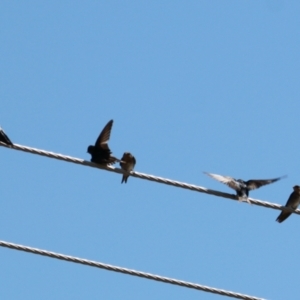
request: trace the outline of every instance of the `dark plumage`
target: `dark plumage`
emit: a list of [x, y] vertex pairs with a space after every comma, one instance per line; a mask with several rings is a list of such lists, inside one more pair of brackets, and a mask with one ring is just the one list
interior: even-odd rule
[[91, 161], [98, 164], [107, 165], [113, 164], [119, 161], [121, 161], [120, 160], [111, 155], [111, 151], [108, 146], [108, 143], [113, 123], [113, 120], [110, 120], [106, 125], [100, 134], [94, 146], [90, 145], [87, 150], [87, 152], [91, 154]]
[[13, 145], [13, 144], [6, 134], [5, 133], [1, 127], [0, 129], [0, 141], [8, 145]]
[[218, 181], [219, 181], [227, 185], [231, 188], [235, 190], [238, 197], [243, 199], [244, 198], [249, 204], [250, 202], [248, 199], [250, 189], [251, 190], [253, 190], [261, 187], [262, 186], [275, 182], [287, 176], [284, 176], [272, 179], [260, 180], [261, 179], [255, 180], [250, 180], [246, 181], [239, 179], [237, 180], [231, 177], [208, 173], [204, 172], [204, 173]]
[[[290, 194], [289, 198], [285, 206], [291, 208], [295, 210], [299, 206], [300, 202], [300, 186], [297, 185], [293, 187], [294, 191]], [[281, 223], [291, 215], [291, 212], [288, 212], [283, 210], [280, 214], [276, 220], [277, 222]]]
[[[121, 168], [127, 172], [129, 172], [133, 170], [136, 163], [136, 159], [135, 158], [131, 153], [127, 152], [126, 151], [121, 159], [121, 160], [120, 164]], [[129, 176], [129, 173], [123, 175], [121, 183], [125, 182], [126, 183]]]

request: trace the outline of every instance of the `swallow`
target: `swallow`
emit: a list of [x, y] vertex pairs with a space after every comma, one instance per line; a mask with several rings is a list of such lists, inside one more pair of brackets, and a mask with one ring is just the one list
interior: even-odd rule
[[[289, 198], [285, 206], [286, 207], [291, 208], [295, 210], [299, 206], [300, 202], [300, 186], [297, 185], [293, 187], [293, 191], [294, 190], [290, 195]], [[277, 222], [281, 223], [291, 215], [291, 212], [288, 212], [283, 210], [280, 214], [276, 220]]]
[[108, 165], [113, 164], [119, 161], [121, 161], [110, 154], [113, 154], [109, 148], [108, 143], [113, 123], [113, 120], [110, 120], [103, 129], [98, 138], [94, 146], [90, 145], [87, 150], [88, 153], [91, 154], [91, 162], [98, 163], [96, 164]]
[[[130, 153], [129, 152], [125, 152], [122, 157], [121, 160], [120, 164], [121, 168], [127, 172], [129, 172], [133, 170], [135, 166], [136, 162], [136, 160], [134, 156]], [[129, 176], [129, 173], [123, 175], [121, 183], [125, 182], [126, 183]]]
[[235, 190], [238, 197], [239, 197], [239, 201], [245, 199], [248, 203], [252, 204], [251, 203], [248, 198], [250, 189], [251, 190], [257, 189], [262, 186], [275, 182], [287, 176], [284, 176], [272, 179], [262, 180], [250, 180], [246, 181], [239, 179], [237, 180], [231, 177], [227, 176], [225, 176], [204, 172], [204, 173], [218, 181], [219, 181], [227, 185], [231, 188]]
[[6, 134], [5, 133], [1, 127], [0, 129], [0, 141], [8, 145], [13, 145], [13, 144]]

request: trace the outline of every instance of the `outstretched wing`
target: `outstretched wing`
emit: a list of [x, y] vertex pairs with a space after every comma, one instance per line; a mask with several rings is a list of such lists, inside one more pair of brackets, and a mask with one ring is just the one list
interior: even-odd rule
[[98, 138], [96, 141], [95, 145], [97, 148], [101, 148], [104, 149], [109, 150], [108, 143], [110, 136], [111, 131], [113, 123], [113, 120], [110, 120], [103, 129]]
[[246, 183], [247, 186], [249, 190], [253, 190], [261, 187], [262, 186], [273, 183], [283, 178], [287, 177], [288, 176], [283, 176], [281, 177], [276, 178], [272, 179], [260, 180], [248, 180]]
[[233, 178], [232, 177], [219, 175], [206, 172], [203, 172], [207, 175], [220, 182], [225, 184], [231, 188], [237, 191], [241, 188], [240, 187], [237, 181]]

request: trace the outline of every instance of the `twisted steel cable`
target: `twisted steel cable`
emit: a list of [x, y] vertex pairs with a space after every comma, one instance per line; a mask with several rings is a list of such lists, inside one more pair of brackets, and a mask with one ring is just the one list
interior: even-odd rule
[[[0, 146], [2, 146], [13, 149], [30, 153], [48, 157], [69, 162], [73, 163], [87, 166], [121, 174], [125, 173], [122, 169], [111, 166], [106, 166], [93, 163], [85, 160], [51, 152], [29, 147], [16, 144], [10, 146], [0, 142]], [[181, 182], [151, 175], [139, 172], [131, 171], [130, 176], [138, 178], [156, 182], [181, 188], [208, 194], [233, 200], [237, 201], [238, 199], [236, 195], [222, 192], [210, 189], [203, 187]], [[248, 198], [252, 204], [268, 208], [279, 210], [283, 210], [297, 214], [300, 214], [300, 210], [298, 209], [294, 210], [281, 205], [269, 202], [259, 200], [251, 198]]]
[[130, 275], [171, 284], [203, 291], [239, 299], [250, 300], [264, 300], [264, 299], [242, 294], [224, 290], [184, 281], [143, 272], [111, 265], [98, 262], [57, 253], [30, 247], [3, 241], [0, 241], [0, 246], [21, 251], [23, 251], [35, 254], [49, 257], [89, 266]]

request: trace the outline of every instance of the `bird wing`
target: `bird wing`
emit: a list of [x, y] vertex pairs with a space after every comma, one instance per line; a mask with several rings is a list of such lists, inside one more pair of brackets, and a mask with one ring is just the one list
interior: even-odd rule
[[[297, 209], [298, 206], [300, 201], [300, 194], [295, 191], [291, 193], [287, 202], [285, 206], [293, 209]], [[280, 223], [282, 222], [286, 219], [291, 215], [291, 212], [288, 212], [283, 210], [276, 220], [277, 221]]]
[[283, 176], [281, 177], [276, 178], [272, 179], [260, 180], [248, 180], [246, 183], [247, 186], [249, 190], [253, 190], [261, 187], [262, 186], [273, 183], [287, 176]]
[[300, 197], [298, 193], [294, 191], [295, 192], [292, 192], [285, 206], [288, 207], [289, 207], [293, 209], [297, 209], [297, 208], [299, 204], [299, 197]]
[[109, 140], [112, 127], [113, 123], [113, 120], [110, 120], [103, 129], [98, 138], [96, 141], [95, 146], [98, 147], [109, 150], [108, 144], [107, 144]]
[[235, 190], [239, 190], [240, 186], [239, 185], [234, 178], [228, 176], [224, 176], [210, 173], [206, 172], [203, 172], [207, 175], [220, 182], [225, 184], [231, 188]]
[[9, 145], [13, 145], [13, 144], [5, 133], [1, 127], [0, 130], [0, 136], [1, 134], [0, 140], [3, 140], [3, 142]]

